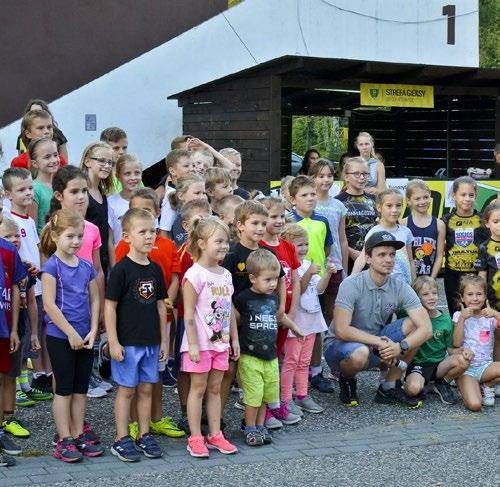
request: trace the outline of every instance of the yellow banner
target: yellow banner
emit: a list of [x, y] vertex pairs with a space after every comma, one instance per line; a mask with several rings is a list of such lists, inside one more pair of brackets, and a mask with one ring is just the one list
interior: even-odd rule
[[416, 107], [421, 108], [434, 108], [434, 97], [433, 86], [416, 85], [384, 84], [360, 83], [360, 101], [361, 105], [370, 106]]

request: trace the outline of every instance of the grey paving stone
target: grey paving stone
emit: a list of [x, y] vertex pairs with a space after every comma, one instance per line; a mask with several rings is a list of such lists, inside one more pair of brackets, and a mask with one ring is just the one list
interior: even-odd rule
[[49, 473], [46, 469], [40, 466], [30, 466], [24, 465], [22, 466], [18, 465], [13, 468], [6, 468], [4, 474], [6, 478], [18, 477], [21, 475], [25, 476], [38, 475], [43, 475]]
[[[208, 461], [196, 461], [196, 459], [194, 459], [190, 462], [189, 462], [192, 467], [197, 468], [210, 468], [218, 466], [228, 466], [231, 464], [229, 459], [227, 455], [226, 457], [220, 458], [209, 459]], [[237, 454], [235, 455], [231, 455], [235, 457], [239, 455]], [[250, 458], [252, 457], [247, 457]]]
[[26, 486], [26, 485], [30, 484], [30, 478], [25, 476], [21, 476], [16, 477], [6, 478], [0, 478], [0, 487], [8, 487], [20, 485]]
[[66, 473], [59, 473], [55, 474], [39, 475], [28, 476], [32, 483], [54, 483], [59, 482], [68, 481], [72, 480], [71, 474]]
[[342, 453], [348, 453], [364, 451], [373, 449], [368, 445], [347, 445], [345, 446], [338, 449], [340, 449]]
[[299, 450], [300, 451], [295, 450], [291, 450], [289, 451], [282, 451], [282, 452], [266, 454], [266, 457], [270, 460], [276, 460], [300, 458], [304, 456], [302, 452]]
[[70, 464], [61, 462], [57, 465], [51, 465], [44, 467], [48, 474], [49, 473], [57, 474], [62, 473], [68, 473], [70, 474], [85, 471], [83, 472], [89, 471], [88, 468], [91, 465], [87, 465], [85, 459], [80, 462], [76, 464]]
[[97, 470], [99, 471], [76, 472], [71, 474], [72, 479], [77, 480], [98, 479], [108, 477], [110, 476], [105, 472], [101, 470]]
[[242, 456], [244, 455], [235, 455], [229, 459], [229, 463], [239, 464], [256, 463], [265, 462], [269, 459], [266, 456], [262, 455]]
[[323, 448], [319, 449], [316, 449], [302, 450], [302, 453], [306, 456], [311, 457], [326, 456], [330, 456], [340, 454], [342, 453], [340, 449], [334, 448]]

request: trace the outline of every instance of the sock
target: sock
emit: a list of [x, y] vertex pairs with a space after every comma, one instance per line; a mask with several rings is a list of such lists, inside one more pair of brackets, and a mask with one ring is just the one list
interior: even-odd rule
[[381, 386], [383, 391], [387, 391], [395, 388], [396, 381], [386, 381], [381, 384]]
[[312, 366], [310, 367], [311, 371], [311, 376], [313, 377], [322, 373], [322, 369], [321, 365], [319, 366]]
[[21, 390], [26, 393], [31, 391], [31, 386], [29, 382], [28, 374], [28, 370], [27, 369], [23, 369], [18, 377], [16, 381], [16, 389], [18, 385], [20, 389]]
[[245, 426], [244, 431], [246, 433], [248, 433], [252, 431], [256, 431], [257, 429], [257, 427], [255, 426]]
[[298, 395], [296, 396], [298, 400], [302, 400], [306, 398], [308, 396], [304, 395]]

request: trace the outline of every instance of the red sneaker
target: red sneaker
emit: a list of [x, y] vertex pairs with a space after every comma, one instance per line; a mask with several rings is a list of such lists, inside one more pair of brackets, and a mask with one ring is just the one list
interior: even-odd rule
[[201, 458], [209, 458], [209, 452], [205, 443], [205, 438], [202, 436], [190, 436], [188, 439], [187, 449], [191, 456]]
[[212, 436], [208, 435], [207, 440], [207, 447], [210, 449], [216, 449], [220, 452], [224, 454], [233, 454], [238, 451], [237, 447], [224, 438], [224, 436], [221, 430], [216, 435]]

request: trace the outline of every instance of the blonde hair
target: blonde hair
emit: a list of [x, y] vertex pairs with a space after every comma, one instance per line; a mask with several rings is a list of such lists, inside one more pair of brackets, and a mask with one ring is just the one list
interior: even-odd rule
[[76, 228], [80, 227], [84, 228], [84, 219], [80, 214], [74, 211], [66, 209], [60, 209], [53, 213], [50, 218], [47, 225], [43, 229], [40, 239], [40, 247], [42, 254], [48, 257], [54, 253], [57, 249], [56, 245], [52, 237], [52, 233], [54, 233], [58, 236], [62, 234], [67, 228]]
[[[88, 168], [85, 163], [89, 159], [93, 156], [94, 150], [102, 148], [111, 151], [113, 154], [113, 149], [109, 144], [105, 142], [99, 141], [90, 144], [86, 146], [82, 154], [80, 165], [80, 169], [85, 173], [88, 179]], [[106, 179], [100, 180], [98, 187], [100, 191], [103, 195], [107, 195], [112, 191], [113, 187], [113, 175], [111, 170]]]
[[350, 157], [345, 160], [344, 165], [342, 171], [342, 178], [345, 182], [345, 176], [347, 172], [351, 169], [353, 164], [361, 164], [365, 165], [368, 170], [368, 164], [362, 157], [358, 156], [356, 157]]
[[268, 212], [265, 206], [261, 203], [257, 201], [253, 200], [247, 200], [242, 203], [236, 207], [235, 212], [235, 223], [239, 223], [244, 224], [248, 218], [252, 215], [259, 215], [263, 216], [268, 217]]
[[406, 188], [406, 198], [408, 199], [413, 195], [416, 190], [420, 190], [428, 192], [430, 194], [431, 192], [427, 184], [423, 180], [419, 179], [414, 179], [410, 181], [409, 181]]
[[269, 212], [273, 207], [278, 206], [284, 209], [285, 209], [285, 201], [283, 198], [275, 196], [268, 196], [259, 200], [259, 202], [263, 204]]
[[424, 276], [418, 276], [414, 281], [412, 285], [413, 290], [414, 290], [419, 297], [422, 290], [424, 286], [426, 286], [433, 287], [439, 291], [439, 289], [438, 285], [436, 281], [433, 277], [426, 275], [422, 275]]
[[181, 202], [178, 195], [186, 193], [192, 184], [200, 183], [204, 183], [204, 179], [196, 174], [188, 174], [188, 175], [178, 178], [175, 185], [175, 191], [170, 192], [168, 195], [169, 202], [173, 210], [181, 207]]
[[285, 226], [281, 234], [281, 238], [287, 241], [293, 242], [295, 239], [308, 237], [307, 231], [301, 226], [295, 223], [293, 223]]
[[246, 269], [248, 273], [253, 275], [258, 276], [262, 271], [267, 270], [274, 272], [279, 276], [280, 268], [280, 264], [277, 258], [271, 251], [267, 249], [262, 248], [251, 252], [247, 259], [246, 264]]
[[396, 195], [400, 197], [402, 202], [404, 200], [403, 196], [400, 191], [396, 188], [388, 188], [383, 191], [377, 195], [376, 201], [376, 205], [378, 206], [383, 204], [385, 199], [387, 196]]
[[187, 202], [182, 208], [181, 211], [181, 222], [189, 222], [194, 215], [199, 213], [200, 211], [204, 211], [211, 214], [211, 207], [206, 199], [198, 199]]
[[225, 232], [229, 240], [231, 235], [228, 226], [219, 219], [213, 216], [199, 218], [194, 220], [190, 229], [187, 242], [186, 249], [192, 257], [194, 262], [198, 261], [201, 256], [202, 252], [198, 242], [200, 240], [206, 241], [219, 229]]
[[214, 210], [217, 214], [221, 215], [225, 215], [229, 207], [232, 205], [235, 207], [239, 205], [245, 201], [244, 199], [239, 196], [234, 194], [230, 194], [223, 197], [221, 200], [214, 202], [215, 206]]
[[130, 208], [123, 216], [121, 220], [122, 232], [130, 232], [133, 222], [137, 220], [149, 220], [154, 223], [156, 219], [151, 212], [144, 209], [138, 208]]
[[356, 138], [355, 139], [355, 144], [357, 149], [358, 139], [361, 137], [365, 137], [369, 138], [370, 141], [372, 146], [371, 149], [370, 156], [375, 159], [377, 159], [377, 157], [375, 151], [375, 147], [374, 138], [367, 132], [359, 132]]
[[289, 187], [291, 183], [295, 178], [294, 176], [288, 175], [281, 179], [281, 186], [280, 191], [282, 195], [283, 193], [283, 191], [288, 190]]
[[170, 174], [170, 169], [178, 163], [181, 158], [186, 158], [191, 159], [191, 152], [185, 149], [172, 149], [166, 156], [165, 159], [166, 169], [168, 174]]
[[227, 184], [231, 184], [231, 179], [228, 170], [224, 168], [218, 167], [212, 167], [208, 168], [205, 174], [205, 185], [207, 191], [214, 189], [215, 185], [224, 183]]
[[0, 231], [10, 232], [13, 231], [19, 232], [19, 227], [18, 223], [14, 220], [8, 217], [4, 216], [2, 221], [0, 224]]
[[124, 167], [127, 163], [136, 163], [139, 167], [142, 173], [143, 169], [141, 163], [137, 157], [131, 154], [122, 154], [118, 159], [115, 167], [116, 177], [119, 178]]

